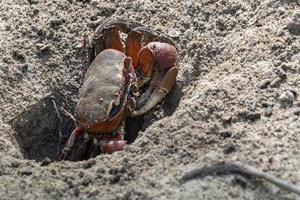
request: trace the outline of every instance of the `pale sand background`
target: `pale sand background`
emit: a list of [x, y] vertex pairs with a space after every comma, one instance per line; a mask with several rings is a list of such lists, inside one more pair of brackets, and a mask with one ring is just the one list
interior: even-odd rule
[[[300, 87], [300, 19], [299, 2], [295, 0], [214, 0], [192, 1], [166, 0], [158, 2], [149, 0], [116, 0], [111, 2], [91, 0], [92, 1], [1, 0], [0, 5], [0, 194], [0, 199], [177, 199], [296, 199], [296, 197], [262, 181], [253, 181], [237, 175], [209, 176], [180, 185], [177, 180], [186, 171], [200, 164], [207, 164], [220, 160], [239, 160], [296, 184], [300, 185], [300, 156], [299, 139], [300, 125], [297, 110]], [[142, 123], [142, 130], [137, 140], [124, 151], [113, 155], [102, 155], [88, 161], [74, 163], [70, 162], [55, 162], [48, 164], [43, 158], [54, 158], [59, 144], [58, 137], [59, 123], [52, 101], [72, 113], [78, 96], [78, 92], [87, 66], [85, 53], [80, 47], [83, 36], [92, 32], [95, 26], [94, 21], [117, 17], [135, 21], [165, 33], [170, 29], [176, 29], [181, 35], [175, 40], [180, 48], [180, 67], [177, 85], [166, 101], [142, 118], [131, 123]], [[63, 140], [72, 128], [72, 121], [62, 112], [63, 124]]]

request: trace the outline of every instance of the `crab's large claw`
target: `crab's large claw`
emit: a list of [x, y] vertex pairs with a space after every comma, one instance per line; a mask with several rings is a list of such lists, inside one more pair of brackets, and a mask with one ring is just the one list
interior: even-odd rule
[[174, 66], [168, 70], [164, 77], [160, 82], [159, 84], [154, 90], [149, 98], [145, 97], [147, 98], [147, 103], [137, 110], [133, 111], [131, 115], [132, 116], [134, 117], [135, 116], [141, 115], [147, 112], [153, 108], [156, 105], [162, 101], [176, 83], [176, 78], [178, 71], [177, 67]]
[[145, 47], [143, 47], [139, 53], [139, 59], [138, 68], [141, 72], [142, 76], [142, 85], [151, 79], [151, 84], [149, 88], [141, 98], [137, 102], [139, 108], [131, 113], [132, 116], [136, 116], [141, 115], [147, 112], [164, 99], [169, 92], [175, 84], [178, 71], [178, 68], [176, 67], [177, 57], [177, 51], [175, 47], [169, 44], [165, 43], [155, 42], [151, 42]]

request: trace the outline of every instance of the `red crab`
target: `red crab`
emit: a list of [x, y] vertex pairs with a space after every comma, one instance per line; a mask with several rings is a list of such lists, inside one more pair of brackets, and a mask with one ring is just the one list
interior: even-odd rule
[[[160, 35], [150, 29], [131, 23], [119, 21], [107, 21], [99, 26], [96, 30], [94, 34], [87, 39], [86, 44], [89, 51], [89, 59], [90, 65], [85, 76], [80, 95], [75, 111], [75, 116], [77, 128], [74, 129], [62, 152], [62, 158], [65, 159], [79, 136], [85, 133], [83, 144], [75, 150], [75, 160], [93, 157], [101, 153], [112, 153], [123, 149], [126, 144], [124, 140], [123, 123], [126, 116], [134, 117], [146, 113], [165, 98], [176, 82], [178, 53], [171, 39]], [[128, 35], [125, 41], [125, 49], [120, 36], [120, 31]], [[144, 93], [140, 95], [140, 88], [147, 83], [147, 88]]]

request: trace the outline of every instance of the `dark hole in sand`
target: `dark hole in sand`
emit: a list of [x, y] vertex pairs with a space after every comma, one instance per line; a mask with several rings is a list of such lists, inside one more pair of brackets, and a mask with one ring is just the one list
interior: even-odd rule
[[[57, 156], [60, 151], [64, 141], [65, 142], [69, 134], [72, 130], [75, 125], [72, 119], [63, 113], [60, 108], [63, 107], [67, 110], [71, 110], [75, 105], [75, 103], [71, 101], [59, 92], [55, 92], [47, 97], [46, 97], [30, 107], [28, 110], [22, 113], [11, 122], [12, 126], [17, 133], [17, 137], [16, 138], [22, 150], [22, 153], [25, 159], [40, 161], [45, 158], [49, 158], [52, 160], [57, 160]], [[62, 120], [61, 123], [54, 105], [54, 102], [60, 114]]]
[[[58, 157], [64, 145], [75, 126], [74, 121], [63, 111], [66, 110], [72, 114], [74, 113], [76, 102], [62, 90], [55, 90], [52, 94], [42, 99], [37, 103], [33, 105], [26, 111], [22, 113], [10, 122], [13, 128], [17, 133], [16, 138], [21, 147], [24, 158], [32, 160], [41, 161], [48, 157], [52, 160], [58, 160]], [[132, 144], [138, 135], [139, 131], [143, 131], [154, 122], [152, 120], [153, 111], [143, 116], [132, 118], [127, 118], [125, 121], [125, 140], [127, 140], [129, 144]], [[179, 103], [181, 96], [181, 90], [177, 85], [168, 96], [162, 105], [155, 110], [161, 109], [165, 116], [170, 115], [174, 112]]]

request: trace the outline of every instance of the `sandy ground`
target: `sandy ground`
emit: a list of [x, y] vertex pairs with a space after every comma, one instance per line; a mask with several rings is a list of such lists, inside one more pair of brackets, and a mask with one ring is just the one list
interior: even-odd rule
[[[300, 90], [300, 6], [298, 0], [212, 0], [192, 1], [166, 0], [159, 2], [148, 0], [115, 0], [110, 2], [93, 0], [59, 0], [55, 1], [37, 0], [1, 0], [0, 5], [0, 179], [0, 199], [298, 199], [296, 196], [260, 180], [246, 178], [240, 175], [226, 175], [208, 176], [181, 184], [178, 180], [186, 172], [200, 165], [214, 163], [218, 161], [240, 161], [300, 186], [300, 155], [299, 140], [300, 125], [299, 121], [300, 107], [299, 95]], [[74, 125], [62, 108], [73, 113], [87, 65], [86, 51], [81, 48], [82, 38], [93, 31], [104, 19], [120, 18], [137, 22], [166, 34], [171, 29], [178, 31], [179, 35], [175, 40], [180, 50], [180, 61], [177, 85], [164, 102], [142, 118], [131, 120], [131, 124], [139, 123], [140, 129], [137, 140], [121, 152], [110, 155], [101, 155], [88, 161], [74, 162], [65, 161], [61, 162], [49, 161], [55, 159], [58, 152]], [[63, 121], [61, 126], [53, 102], [57, 105]], [[59, 130], [62, 130], [62, 140], [59, 139]]]

